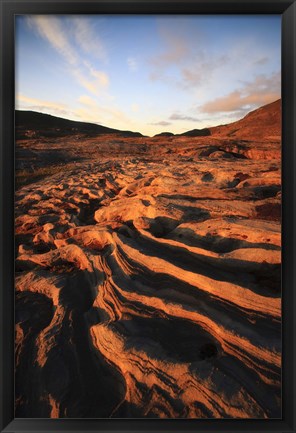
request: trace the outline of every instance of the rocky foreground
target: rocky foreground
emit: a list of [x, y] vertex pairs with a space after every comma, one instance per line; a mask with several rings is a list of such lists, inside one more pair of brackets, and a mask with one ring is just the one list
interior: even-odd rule
[[[86, 140], [91, 156], [71, 168], [20, 188], [16, 195], [16, 417], [76, 417], [245, 418], [281, 418], [281, 283], [280, 279], [281, 249], [281, 179], [279, 142], [239, 142], [218, 138], [161, 138], [137, 147], [133, 138], [127, 139], [116, 152], [103, 153]], [[96, 143], [105, 143], [109, 149], [106, 136]]]

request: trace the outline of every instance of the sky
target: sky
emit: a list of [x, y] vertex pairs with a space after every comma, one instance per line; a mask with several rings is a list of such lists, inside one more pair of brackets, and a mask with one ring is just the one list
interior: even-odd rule
[[118, 129], [137, 131], [150, 136], [165, 131], [180, 133], [193, 129], [228, 123], [239, 119], [256, 108], [281, 98], [281, 15], [216, 15], [75, 15], [18, 15], [16, 19], [15, 41], [16, 45], [16, 109], [37, 111], [74, 120], [91, 122]]

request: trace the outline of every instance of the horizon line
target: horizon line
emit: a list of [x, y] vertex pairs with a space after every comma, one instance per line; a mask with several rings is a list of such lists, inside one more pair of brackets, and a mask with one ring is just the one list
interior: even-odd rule
[[84, 120], [78, 120], [65, 117], [57, 116], [52, 114], [39, 111], [32, 110], [20, 109], [15, 108], [15, 113], [16, 111], [23, 112], [29, 112], [36, 113], [49, 116], [56, 118], [78, 123], [86, 123], [86, 124], [99, 126], [113, 130], [117, 130], [119, 132], [125, 132], [140, 133], [144, 137], [154, 137], [163, 133], [169, 133], [175, 136], [179, 136], [186, 133], [194, 130], [198, 130], [202, 131], [203, 130], [232, 124], [241, 120], [251, 113], [259, 109], [277, 102], [282, 100], [281, 96], [280, 98], [251, 110], [242, 117], [232, 122], [208, 126], [201, 128], [195, 128], [188, 130], [183, 133], [176, 134], [171, 132], [172, 131], [165, 130], [151, 136], [143, 133], [139, 131], [129, 130], [128, 129], [124, 130], [104, 125], [100, 123], [96, 123]]

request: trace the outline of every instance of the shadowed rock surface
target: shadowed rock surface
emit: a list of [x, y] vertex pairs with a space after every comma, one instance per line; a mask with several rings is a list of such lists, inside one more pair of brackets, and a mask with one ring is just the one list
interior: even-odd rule
[[[16, 417], [88, 418], [113, 417], [188, 418], [281, 418], [281, 145], [279, 139], [256, 138], [243, 139], [214, 135], [207, 137], [158, 136], [154, 137], [115, 137], [111, 134], [88, 137], [79, 134], [51, 139], [28, 138], [17, 141], [18, 171], [27, 170], [26, 180], [20, 176], [16, 197]], [[266, 137], [269, 122], [260, 124]], [[38, 180], [33, 174], [41, 168], [50, 172], [40, 172]], [[264, 107], [257, 112], [264, 119]]]

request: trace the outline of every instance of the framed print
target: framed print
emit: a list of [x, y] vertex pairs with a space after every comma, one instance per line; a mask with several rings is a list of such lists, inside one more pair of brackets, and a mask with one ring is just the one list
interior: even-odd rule
[[295, 1], [197, 1], [182, 2], [108, 1], [1, 1], [1, 331], [1, 431], [6, 432], [181, 432], [190, 431], [295, 432], [295, 270]]

